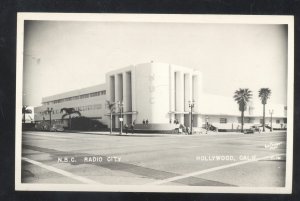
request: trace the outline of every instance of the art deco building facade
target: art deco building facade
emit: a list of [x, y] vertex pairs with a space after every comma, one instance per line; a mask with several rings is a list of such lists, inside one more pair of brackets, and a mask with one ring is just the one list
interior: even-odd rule
[[[49, 116], [45, 112], [48, 108], [52, 108], [52, 119], [57, 122], [61, 121], [62, 114], [59, 112], [64, 107], [68, 108], [72, 107], [80, 111], [83, 116], [98, 120], [110, 127], [110, 112], [106, 103], [108, 101], [116, 103], [116, 109], [113, 114], [112, 128], [120, 128], [120, 112], [121, 108], [119, 103], [122, 103], [122, 116], [124, 124], [130, 124], [134, 122], [137, 128], [143, 129], [164, 130], [168, 130], [173, 129], [180, 124], [190, 126], [191, 118], [189, 105], [190, 101], [194, 101], [193, 116], [193, 127], [202, 127], [207, 121], [219, 127], [229, 128], [238, 125], [240, 113], [237, 105], [232, 98], [213, 95], [203, 93], [203, 82], [202, 73], [193, 69], [175, 65], [155, 62], [141, 64], [128, 66], [115, 71], [108, 72], [105, 76], [106, 82], [103, 84], [81, 89], [43, 98], [42, 102], [42, 106], [35, 108], [35, 121], [49, 120]], [[260, 123], [262, 114], [261, 105], [258, 100], [257, 102], [251, 102], [246, 112], [246, 123], [251, 124]], [[282, 105], [267, 104], [267, 110], [272, 108], [274, 112], [273, 119], [274, 123], [281, 126], [286, 123], [286, 107]], [[143, 122], [148, 122], [147, 127], [143, 126]], [[178, 121], [178, 125], [173, 123]]]

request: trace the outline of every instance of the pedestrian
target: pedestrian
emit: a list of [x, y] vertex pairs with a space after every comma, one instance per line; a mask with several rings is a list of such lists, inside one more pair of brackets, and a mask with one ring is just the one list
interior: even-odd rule
[[126, 136], [128, 133], [128, 126], [126, 122], [124, 126], [125, 128]]
[[149, 122], [147, 118], [146, 123], [147, 126]]
[[145, 125], [145, 120], [143, 118], [143, 125]]
[[187, 136], [188, 135], [190, 134], [190, 127], [186, 127]]
[[132, 134], [134, 134], [134, 122], [133, 124], [132, 122], [131, 127]]

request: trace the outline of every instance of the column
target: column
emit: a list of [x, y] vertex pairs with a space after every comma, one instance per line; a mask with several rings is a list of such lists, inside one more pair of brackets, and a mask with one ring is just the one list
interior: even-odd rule
[[109, 88], [108, 86], [109, 91], [108, 94], [111, 102], [115, 102], [115, 77], [112, 75], [109, 76], [109, 82], [108, 80]]
[[[175, 73], [173, 68], [170, 64], [169, 67], [169, 74], [170, 78], [169, 87], [169, 106], [170, 104], [169, 111], [172, 112], [176, 111], [175, 110], [175, 82], [174, 75]], [[173, 113], [171, 113], [170, 116], [170, 117], [172, 121], [173, 124], [175, 118], [175, 114]]]
[[[127, 72], [124, 72], [122, 76], [123, 76], [123, 90], [122, 88], [123, 92], [123, 112], [128, 112], [128, 101], [129, 103], [128, 98], [128, 79]], [[123, 115], [124, 120], [124, 124], [127, 123], [127, 115]]]
[[[137, 111], [136, 104], [136, 93], [135, 86], [136, 82], [135, 77], [136, 75], [135, 72], [136, 74], [135, 70], [135, 66], [132, 66], [131, 75], [131, 105], [132, 111], [136, 112]], [[132, 120], [133, 122], [136, 118], [136, 114], [133, 114], [132, 116]], [[138, 123], [137, 121], [136, 123]]]
[[[177, 112], [181, 112], [180, 113], [184, 111], [184, 75], [181, 71], [177, 71], [175, 77], [176, 86], [175, 91], [176, 89], [176, 103], [175, 107]], [[178, 114], [178, 119], [180, 124], [184, 124], [184, 114], [182, 113], [183, 114]]]
[[199, 90], [198, 92], [199, 88], [199, 78], [197, 74], [194, 74], [193, 77], [193, 96], [192, 96], [195, 102], [195, 106], [194, 108], [195, 110], [194, 109], [195, 112], [199, 112]]
[[120, 128], [119, 125], [120, 125], [119, 121], [119, 112], [118, 101], [122, 101], [120, 99], [119, 86], [119, 82], [120, 82], [118, 74], [115, 74], [115, 85], [114, 83], [115, 89], [115, 96], [116, 108], [116, 112], [118, 115], [116, 115], [115, 120], [115, 126], [116, 128]]
[[195, 112], [201, 113], [201, 106], [202, 90], [202, 77], [200, 72], [196, 72], [193, 77], [193, 94], [195, 102]]
[[186, 73], [188, 74], [184, 74], [184, 95], [185, 93], [184, 98], [185, 96], [184, 103], [184, 110], [190, 112], [189, 104], [190, 103], [188, 102], [193, 100], [192, 95], [192, 74], [190, 73]]

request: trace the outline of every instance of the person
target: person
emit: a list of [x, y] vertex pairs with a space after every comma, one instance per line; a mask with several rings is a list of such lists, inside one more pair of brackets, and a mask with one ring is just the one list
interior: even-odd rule
[[133, 124], [132, 122], [131, 127], [132, 134], [134, 134], [134, 122]]
[[149, 122], [147, 118], [146, 123], [147, 126]]
[[124, 126], [126, 134], [128, 134], [128, 126], [126, 122]]
[[190, 135], [190, 127], [186, 127], [187, 136], [188, 135]]
[[143, 118], [143, 125], [145, 125], [145, 120]]
[[208, 134], [208, 132], [210, 129], [210, 125], [207, 121], [206, 124], [206, 134]]

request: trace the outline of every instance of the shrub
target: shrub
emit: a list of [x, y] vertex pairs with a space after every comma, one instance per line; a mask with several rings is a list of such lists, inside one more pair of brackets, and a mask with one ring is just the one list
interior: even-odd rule
[[72, 130], [100, 130], [107, 129], [107, 126], [100, 122], [96, 120], [81, 116], [80, 117], [76, 117], [72, 118], [71, 127]]

